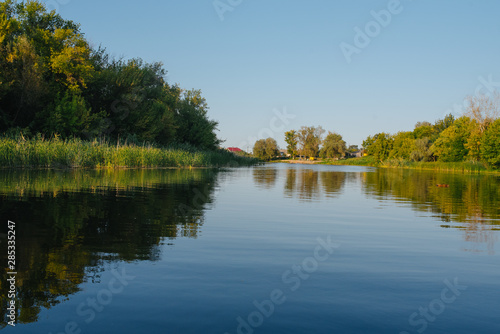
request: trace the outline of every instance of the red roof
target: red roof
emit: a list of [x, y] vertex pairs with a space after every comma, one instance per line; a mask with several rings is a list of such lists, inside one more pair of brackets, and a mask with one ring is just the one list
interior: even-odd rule
[[242, 150], [236, 147], [230, 147], [227, 149], [231, 152], [241, 152]]

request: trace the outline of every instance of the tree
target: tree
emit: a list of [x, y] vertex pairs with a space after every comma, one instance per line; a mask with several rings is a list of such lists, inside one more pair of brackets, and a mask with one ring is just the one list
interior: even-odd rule
[[493, 121], [500, 116], [500, 94], [496, 91], [492, 96], [481, 94], [476, 95], [467, 97], [467, 104], [465, 112], [465, 116], [467, 116], [471, 119], [476, 121], [478, 125], [481, 135]]
[[265, 155], [267, 160], [270, 160], [274, 158], [279, 155], [279, 148], [277, 143], [275, 139], [271, 138], [267, 138], [265, 141]]
[[482, 140], [481, 153], [481, 159], [489, 165], [495, 168], [500, 168], [500, 119], [498, 119], [492, 123], [485, 132]]
[[500, 114], [500, 96], [498, 92], [496, 92], [492, 95], [488, 95], [480, 94], [467, 97], [467, 106], [464, 114], [470, 119], [469, 134], [465, 146], [468, 151], [468, 155], [471, 160], [477, 161], [481, 159], [481, 143], [483, 136], [489, 125], [495, 121]]
[[266, 140], [264, 139], [260, 139], [255, 142], [253, 149], [253, 156], [259, 159], [265, 160], [266, 158]]
[[321, 143], [324, 131], [321, 126], [316, 127], [310, 126], [311, 127], [302, 126], [298, 133], [298, 139], [300, 147], [300, 154], [305, 156], [314, 157], [318, 155], [319, 151], [319, 147]]
[[348, 149], [347, 150], [347, 151], [352, 153], [355, 152], [359, 151], [359, 146], [357, 145], [349, 145]]
[[434, 131], [432, 124], [426, 121], [422, 122], [417, 122], [413, 131], [414, 138], [416, 139], [425, 138], [425, 137], [429, 138], [433, 135]]
[[369, 154], [374, 156], [376, 160], [383, 161], [388, 158], [393, 146], [393, 141], [392, 137], [388, 134], [384, 133], [379, 133], [371, 137], [369, 136], [363, 143], [364, 146], [368, 153]]
[[0, 94], [2, 101], [0, 108], [0, 130], [5, 130], [9, 127], [29, 127], [35, 116], [56, 98], [58, 94], [64, 95], [67, 87], [77, 88], [85, 85], [86, 79], [92, 75], [92, 67], [89, 58], [90, 48], [80, 32], [78, 25], [71, 21], [65, 20], [59, 15], [54, 12], [48, 12], [44, 4], [38, 1], [29, 1], [18, 3], [14, 1], [2, 1], [0, 5], [0, 71], [1, 75]]
[[216, 149], [222, 141], [217, 138], [215, 131], [217, 131], [218, 122], [209, 119], [207, 114], [208, 112], [208, 106], [205, 99], [201, 95], [201, 90], [190, 90], [184, 92], [179, 103], [179, 107], [176, 111], [177, 139], [179, 142], [186, 143], [205, 149]]
[[371, 154], [371, 147], [373, 144], [375, 140], [374, 136], [368, 136], [363, 142], [362, 144], [363, 148], [367, 154]]
[[451, 113], [447, 115], [441, 121], [441, 119], [436, 121], [433, 127], [434, 128], [434, 132], [438, 135], [443, 131], [452, 125], [454, 124], [455, 118]]
[[410, 159], [410, 155], [415, 149], [415, 144], [414, 133], [409, 131], [404, 132], [403, 131], [396, 133], [393, 137], [393, 142], [392, 149], [390, 153], [389, 158], [404, 159]]
[[470, 136], [470, 127], [471, 119], [466, 116], [462, 116], [453, 123], [453, 125], [444, 130], [439, 136], [438, 138], [431, 147], [433, 154], [439, 158], [439, 160], [446, 162], [454, 162], [463, 161], [469, 152], [466, 146], [467, 141]]
[[165, 78], [167, 72], [160, 62], [147, 63], [141, 59], [119, 60], [111, 59], [102, 47], [93, 50], [76, 23], [64, 19], [54, 11], [49, 12], [42, 1], [19, 1], [7, 0], [0, 2], [0, 131], [21, 128], [28, 133], [59, 134], [62, 138], [75, 136], [87, 139], [103, 136], [113, 139], [134, 137], [137, 142], [152, 142], [162, 145], [168, 145], [174, 142], [189, 144], [200, 149], [216, 149], [222, 141], [216, 135], [218, 123], [208, 117], [208, 105], [198, 90], [183, 90], [176, 85], [169, 85]]
[[321, 157], [326, 158], [343, 158], [347, 151], [346, 144], [341, 135], [334, 132], [329, 132], [324, 141], [323, 142], [323, 146], [320, 153]]
[[268, 138], [266, 139], [261, 139], [257, 141], [254, 145], [253, 149], [253, 153], [254, 157], [264, 160], [270, 160], [276, 157], [279, 153], [277, 142], [272, 138]]
[[83, 134], [98, 135], [100, 131], [99, 127], [101, 118], [104, 116], [103, 113], [97, 114], [93, 114], [83, 98], [78, 94], [68, 92], [61, 98], [58, 97], [53, 105], [51, 105], [52, 112], [48, 116], [46, 124], [45, 133], [51, 134], [58, 134], [64, 137], [77, 136], [82, 136]]
[[432, 152], [430, 148], [431, 144], [430, 139], [426, 137], [418, 139], [416, 139], [414, 145], [414, 149], [411, 153], [410, 156], [411, 160], [416, 161], [430, 161], [432, 158], [433, 153]]
[[291, 130], [287, 132], [285, 132], [285, 141], [287, 144], [287, 151], [291, 156], [293, 160], [295, 157], [298, 153], [297, 149], [298, 139], [298, 134], [295, 130]]

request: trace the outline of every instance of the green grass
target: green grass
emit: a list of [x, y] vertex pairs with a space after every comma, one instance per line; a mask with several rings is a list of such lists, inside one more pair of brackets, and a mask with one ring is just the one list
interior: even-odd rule
[[367, 157], [355, 158], [345, 159], [341, 160], [325, 159], [320, 162], [321, 164], [338, 165], [364, 166], [369, 166], [378, 167], [380, 164], [374, 158], [370, 156], [365, 156]]
[[392, 161], [388, 161], [382, 166], [387, 167], [400, 167], [405, 168], [427, 170], [431, 170], [449, 172], [473, 173], [488, 172], [500, 172], [488, 168], [481, 162], [468, 161], [460, 162], [415, 162], [403, 161], [399, 166]]
[[21, 136], [17, 138], [0, 138], [0, 167], [47, 168], [115, 168], [119, 167], [142, 168], [171, 167], [213, 167], [244, 166], [256, 164], [259, 160], [238, 156], [224, 150], [210, 151], [201, 151], [184, 145], [168, 148], [161, 148], [150, 145], [113, 145], [104, 141], [96, 141], [90, 142], [77, 139], [61, 140], [56, 137], [49, 139], [39, 138], [26, 139]]
[[469, 161], [459, 162], [414, 162], [402, 159], [394, 159], [381, 162], [376, 160], [371, 156], [366, 156], [366, 157], [346, 159], [344, 160], [326, 160], [322, 162], [323, 164], [338, 165], [347, 165], [366, 166], [392, 168], [402, 168], [439, 171], [446, 172], [477, 173], [485, 172], [500, 173], [499, 170], [490, 169], [484, 164], [480, 162]]

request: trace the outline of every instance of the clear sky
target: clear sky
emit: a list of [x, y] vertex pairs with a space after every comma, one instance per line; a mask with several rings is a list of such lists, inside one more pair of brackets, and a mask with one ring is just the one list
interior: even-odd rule
[[[168, 72], [167, 81], [188, 89], [201, 89], [210, 107], [210, 116], [219, 122], [219, 137], [226, 140], [224, 146], [252, 147], [258, 135], [273, 136], [284, 148], [283, 131], [307, 125], [321, 125], [325, 130], [339, 132], [349, 144], [360, 144], [369, 135], [384, 131], [394, 133], [400, 130], [412, 130], [417, 121], [435, 121], [451, 111], [457, 115], [465, 97], [473, 94], [482, 85], [484, 93], [500, 85], [500, 1], [496, 0], [412, 0], [367, 0], [275, 0], [166, 0], [162, 1], [96, 0], [46, 0], [50, 8], [57, 8], [64, 18], [79, 22], [87, 38], [95, 45], [101, 44], [114, 56], [127, 58], [140, 57], [147, 61], [162, 61]], [[279, 119], [275, 113], [292, 115]]]

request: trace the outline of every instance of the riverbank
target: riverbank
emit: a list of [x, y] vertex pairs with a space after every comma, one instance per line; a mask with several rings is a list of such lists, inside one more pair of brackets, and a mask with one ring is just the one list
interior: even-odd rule
[[480, 162], [469, 161], [457, 162], [415, 162], [399, 159], [395, 159], [382, 162], [376, 160], [370, 156], [365, 157], [340, 160], [324, 160], [318, 163], [333, 165], [350, 165], [365, 166], [385, 168], [400, 168], [407, 169], [430, 170], [442, 172], [451, 172], [468, 173], [472, 174], [477, 173], [491, 173], [500, 174], [500, 170], [491, 169], [482, 163]]
[[500, 174], [500, 170], [491, 169], [484, 165], [483, 163], [470, 161], [464, 162], [415, 162], [404, 160], [389, 160], [384, 162], [376, 161], [372, 156], [366, 156], [368, 157], [354, 158], [340, 160], [326, 159], [314, 161], [304, 160], [280, 160], [279, 162], [287, 163], [306, 164], [322, 164], [331, 165], [354, 166], [362, 166], [386, 168], [400, 168], [407, 169], [430, 170], [444, 172], [475, 173], [489, 173]]
[[259, 160], [251, 158], [238, 156], [224, 150], [207, 151], [197, 150], [191, 147], [178, 147], [164, 148], [147, 145], [119, 144], [113, 145], [107, 142], [95, 140], [91, 142], [78, 139], [61, 140], [57, 138], [45, 139], [41, 138], [27, 139], [21, 137], [17, 139], [9, 138], [0, 138], [0, 168], [149, 168], [172, 167], [179, 168], [202, 167], [220, 167], [247, 166], [257, 164]]

